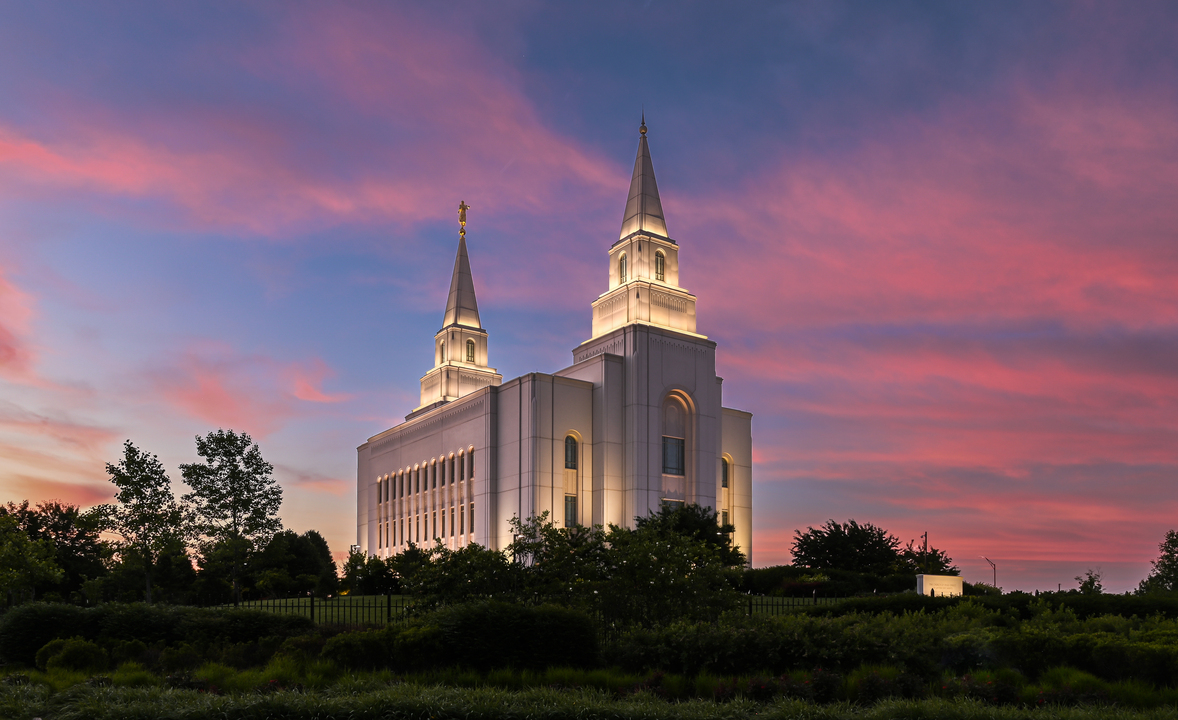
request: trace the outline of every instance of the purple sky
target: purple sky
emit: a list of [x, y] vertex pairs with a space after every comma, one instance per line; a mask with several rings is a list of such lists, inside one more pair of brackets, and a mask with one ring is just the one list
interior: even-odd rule
[[606, 286], [606, 251], [618, 235], [643, 107], [670, 233], [682, 247], [682, 284], [699, 298], [699, 330], [716, 340], [727, 405], [755, 412], [755, 564], [787, 563], [793, 531], [831, 519], [875, 522], [907, 540], [927, 531], [972, 580], [988, 580], [993, 558], [1004, 588], [1051, 589], [1092, 567], [1113, 591], [1135, 587], [1178, 511], [1178, 7], [1170, 3], [592, 3], [256, 3], [0, 3], [0, 500], [59, 498], [89, 506], [112, 496], [104, 470], [127, 437], [175, 469], [195, 459], [193, 436], [222, 426], [252, 433], [285, 489], [285, 524], [321, 530], [337, 552], [355, 541], [355, 446], [412, 410], [446, 301], [460, 198], [471, 204], [468, 243], [493, 365], [506, 377], [564, 367], [590, 330], [589, 304]]

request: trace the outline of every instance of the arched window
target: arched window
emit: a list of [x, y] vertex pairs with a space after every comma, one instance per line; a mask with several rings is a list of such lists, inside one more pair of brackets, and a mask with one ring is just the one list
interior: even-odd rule
[[474, 450], [472, 446], [467, 453], [467, 461], [468, 465], [467, 472], [467, 477], [472, 480], [474, 479], [474, 472], [475, 468], [474, 459]]
[[445, 341], [440, 342], [440, 352], [439, 350], [440, 363], [444, 363], [446, 361], [445, 348]]
[[623, 253], [619, 259], [618, 272], [619, 270], [619, 284], [623, 284], [627, 282], [627, 256]]
[[655, 278], [659, 281], [665, 281], [665, 256], [662, 251], [657, 251], [655, 258]]
[[466, 343], [466, 361], [469, 363], [475, 363], [475, 341], [468, 339]]
[[466, 477], [466, 467], [465, 458], [462, 452], [460, 452], [457, 459], [459, 466], [459, 481], [465, 481]]
[[663, 413], [663, 474], [667, 475], [682, 476], [686, 475], [686, 437], [687, 413], [682, 401], [671, 395], [664, 404]]
[[576, 438], [570, 435], [565, 438], [565, 469], [577, 470], [578, 457], [578, 444]]
[[727, 458], [722, 458], [721, 479], [721, 488], [728, 488], [730, 480], [730, 464]]

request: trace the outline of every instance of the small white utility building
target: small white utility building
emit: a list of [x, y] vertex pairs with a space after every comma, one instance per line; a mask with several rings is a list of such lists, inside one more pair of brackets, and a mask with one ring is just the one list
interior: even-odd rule
[[592, 303], [592, 336], [573, 350], [573, 365], [553, 373], [531, 373], [505, 382], [490, 364], [487, 330], [481, 324], [465, 237], [465, 205], [460, 205], [460, 236], [443, 324], [433, 340], [433, 366], [421, 379], [421, 404], [400, 424], [368, 439], [358, 449], [357, 502], [358, 545], [367, 553], [383, 557], [405, 550], [409, 543], [432, 546], [437, 539], [453, 549], [473, 542], [498, 550], [511, 543], [510, 520], [544, 513], [565, 526], [607, 524], [633, 527], [635, 519], [669, 504], [695, 503], [712, 508], [735, 527], [734, 543], [752, 560], [752, 414], [723, 407], [723, 382], [715, 371], [716, 343], [696, 331], [696, 297], [680, 286], [680, 248], [668, 233], [643, 124], [620, 237], [608, 250], [608, 290]]

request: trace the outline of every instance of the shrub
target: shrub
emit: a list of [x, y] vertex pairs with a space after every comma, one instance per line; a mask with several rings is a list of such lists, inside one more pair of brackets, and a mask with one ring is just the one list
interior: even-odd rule
[[60, 653], [64, 647], [67, 641], [64, 639], [54, 639], [45, 644], [41, 649], [37, 651], [35, 658], [35, 666], [43, 671], [47, 668], [48, 660]]
[[487, 671], [493, 668], [542, 669], [548, 667], [587, 667], [598, 663], [598, 648], [594, 624], [587, 615], [579, 611], [552, 606], [529, 607], [494, 601], [444, 607], [408, 627], [387, 629], [393, 665], [398, 670], [447, 666], [462, 666]]
[[63, 670], [81, 672], [98, 672], [106, 669], [109, 664], [109, 660], [106, 651], [97, 644], [79, 637], [75, 637], [65, 641], [53, 655], [47, 658], [46, 665], [47, 670]]
[[203, 655], [188, 643], [181, 643], [176, 646], [165, 648], [161, 653], [158, 660], [160, 668], [167, 672], [172, 673], [194, 669], [202, 663]]
[[48, 603], [30, 603], [9, 609], [0, 619], [0, 656], [5, 662], [34, 665], [36, 653], [50, 641], [60, 637], [70, 637], [83, 634], [85, 609], [71, 605]]
[[321, 655], [324, 659], [332, 662], [343, 668], [354, 669], [375, 669], [387, 665], [389, 661], [388, 633], [380, 631], [342, 633], [329, 639], [324, 643]]

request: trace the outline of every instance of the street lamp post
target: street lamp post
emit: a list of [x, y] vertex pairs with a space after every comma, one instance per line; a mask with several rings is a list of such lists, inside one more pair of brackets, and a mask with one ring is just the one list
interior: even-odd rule
[[996, 564], [991, 560], [988, 557], [982, 556], [991, 566], [993, 571], [993, 586], [997, 589], [996, 574]]

